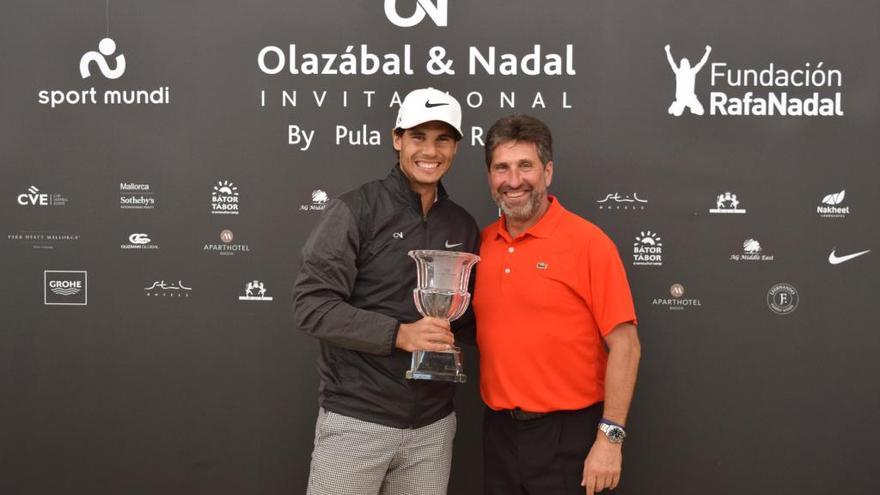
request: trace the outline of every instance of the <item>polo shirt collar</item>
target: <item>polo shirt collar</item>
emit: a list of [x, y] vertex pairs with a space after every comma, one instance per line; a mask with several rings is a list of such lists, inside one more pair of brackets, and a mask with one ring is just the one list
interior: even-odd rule
[[[563, 214], [564, 209], [556, 197], [552, 195], [548, 195], [549, 207], [543, 216], [539, 221], [524, 232], [520, 237], [527, 235], [538, 238], [550, 238]], [[496, 237], [501, 236], [510, 243], [512, 240], [506, 228], [506, 217], [502, 213], [502, 217], [496, 224], [497, 226]]]

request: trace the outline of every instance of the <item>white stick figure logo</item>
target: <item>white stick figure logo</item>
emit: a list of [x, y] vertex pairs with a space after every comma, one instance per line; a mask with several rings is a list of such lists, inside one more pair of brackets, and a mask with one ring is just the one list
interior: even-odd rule
[[671, 54], [669, 43], [665, 47], [668, 62], [675, 75], [676, 81], [676, 87], [675, 100], [668, 109], [668, 113], [677, 117], [682, 115], [685, 108], [689, 109], [692, 114], [699, 115], [704, 115], [704, 108], [699, 101], [695, 93], [695, 81], [697, 73], [700, 71], [706, 62], [711, 51], [711, 46], [706, 45], [704, 55], [697, 65], [691, 67], [689, 59], [683, 57], [677, 66]]
[[410, 27], [414, 26], [422, 21], [426, 15], [431, 18], [436, 25], [443, 27], [447, 26], [447, 0], [436, 0], [435, 4], [428, 0], [417, 0], [415, 11], [410, 17], [403, 18], [398, 14], [396, 5], [398, 0], [385, 0], [384, 6], [386, 17], [394, 24], [400, 27]]
[[109, 37], [101, 40], [98, 45], [98, 51], [89, 51], [82, 56], [80, 62], [80, 72], [83, 79], [87, 78], [91, 76], [90, 65], [95, 62], [103, 76], [109, 79], [117, 79], [124, 74], [126, 67], [125, 56], [121, 54], [115, 57], [116, 67], [111, 69], [106, 59], [116, 51], [116, 43]]

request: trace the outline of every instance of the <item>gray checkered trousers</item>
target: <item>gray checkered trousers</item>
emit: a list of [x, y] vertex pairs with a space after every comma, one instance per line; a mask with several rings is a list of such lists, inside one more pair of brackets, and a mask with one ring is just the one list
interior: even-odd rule
[[457, 423], [455, 412], [429, 425], [415, 429], [399, 429], [356, 419], [320, 409], [317, 421], [307, 495], [446, 495], [451, 465], [452, 449]]

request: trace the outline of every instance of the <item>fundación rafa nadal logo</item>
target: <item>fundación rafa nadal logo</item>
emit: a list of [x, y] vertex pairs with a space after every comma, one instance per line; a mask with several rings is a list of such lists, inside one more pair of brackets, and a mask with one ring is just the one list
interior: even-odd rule
[[668, 113], [677, 117], [682, 115], [686, 107], [692, 114], [701, 115], [705, 113], [704, 108], [698, 99], [695, 93], [695, 86], [696, 76], [706, 63], [711, 52], [711, 46], [706, 45], [704, 54], [702, 58], [696, 65], [692, 67], [688, 58], [682, 58], [677, 65], [672, 55], [669, 44], [666, 44], [665, 51], [669, 65], [675, 75], [676, 83], [675, 101], [669, 106]]

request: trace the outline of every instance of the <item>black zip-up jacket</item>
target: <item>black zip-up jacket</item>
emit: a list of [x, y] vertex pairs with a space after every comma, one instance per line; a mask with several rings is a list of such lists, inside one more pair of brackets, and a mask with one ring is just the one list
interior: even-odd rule
[[[430, 424], [453, 411], [454, 383], [405, 379], [405, 373], [410, 367], [412, 354], [395, 347], [399, 324], [417, 321], [421, 318], [415, 307], [412, 293], [417, 283], [416, 264], [406, 253], [415, 249], [433, 249], [478, 252], [480, 231], [473, 217], [449, 199], [442, 185], [438, 185], [437, 200], [423, 218], [420, 196], [411, 190], [407, 179], [397, 164], [385, 179], [367, 183], [329, 202], [320, 222], [310, 235], [303, 249], [301, 270], [294, 284], [292, 315], [300, 329], [320, 340], [320, 354], [318, 361], [320, 405], [327, 410], [366, 421], [398, 428], [416, 428]], [[470, 309], [452, 325], [459, 341], [466, 334], [473, 334], [474, 317]]]

